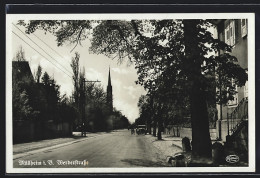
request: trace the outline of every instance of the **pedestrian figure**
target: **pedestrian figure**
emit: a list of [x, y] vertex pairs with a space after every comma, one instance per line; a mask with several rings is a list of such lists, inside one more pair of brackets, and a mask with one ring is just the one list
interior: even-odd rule
[[135, 134], [134, 128], [131, 128], [131, 135]]
[[171, 135], [170, 134], [171, 128], [170, 126], [167, 126], [167, 134]]
[[82, 129], [82, 134], [81, 135], [85, 137], [86, 137], [86, 126], [83, 122]]

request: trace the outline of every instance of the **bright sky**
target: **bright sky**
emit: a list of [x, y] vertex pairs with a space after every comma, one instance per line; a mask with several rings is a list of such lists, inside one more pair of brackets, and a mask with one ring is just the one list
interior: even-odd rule
[[[21, 46], [22, 46], [25, 52], [25, 56], [30, 65], [32, 73], [36, 72], [39, 63], [43, 69], [43, 74], [45, 71], [55, 79], [60, 88], [61, 94], [71, 95], [73, 89], [72, 78], [72, 70], [70, 64], [71, 58], [75, 56], [75, 52], [79, 52], [80, 56], [80, 68], [85, 67], [86, 75], [87, 80], [99, 80], [105, 91], [107, 86], [109, 65], [111, 69], [111, 79], [113, 90], [113, 104], [116, 109], [121, 111], [129, 120], [130, 122], [134, 122], [139, 115], [139, 111], [137, 106], [138, 100], [141, 95], [146, 93], [142, 86], [134, 84], [137, 79], [137, 73], [133, 63], [130, 67], [126, 60], [123, 64], [118, 64], [117, 57], [113, 60], [103, 55], [89, 54], [90, 41], [88, 39], [82, 42], [81, 47], [79, 44], [71, 53], [70, 51], [74, 48], [75, 44], [71, 44], [67, 43], [60, 47], [57, 46], [56, 38], [51, 34], [45, 34], [44, 31], [38, 30], [33, 34], [27, 35], [30, 39], [25, 36], [21, 31], [25, 31], [24, 27], [20, 26], [15, 27], [13, 24], [12, 29], [19, 37], [13, 34], [12, 35], [12, 52], [14, 56]], [[44, 56], [42, 56], [30, 47], [34, 48]], [[214, 34], [215, 29], [208, 29]], [[46, 43], [53, 49], [50, 49], [45, 43]], [[25, 41], [30, 44], [30, 46], [25, 43]], [[22, 41], [21, 37], [24, 41]]]
[[[13, 26], [12, 30], [24, 40], [44, 56], [48, 59], [46, 59], [35, 51], [18, 37], [13, 34], [12, 37], [13, 38], [12, 42], [13, 56], [19, 49], [21, 45], [25, 52], [25, 56], [30, 65], [33, 74], [37, 69], [39, 63], [43, 69], [43, 72], [47, 71], [47, 73], [55, 79], [60, 87], [61, 94], [67, 93], [70, 97], [73, 89], [72, 78], [67, 75], [71, 76], [72, 71], [70, 65], [71, 58], [75, 56], [76, 51], [80, 53], [80, 66], [85, 67], [87, 80], [99, 80], [105, 91], [107, 86], [109, 65], [111, 69], [111, 79], [113, 90], [113, 104], [116, 109], [121, 111], [129, 120], [130, 122], [134, 122], [139, 115], [139, 111], [137, 106], [138, 100], [141, 95], [146, 93], [142, 86], [134, 84], [137, 79], [137, 73], [133, 63], [130, 67], [127, 62], [120, 64], [117, 63], [117, 59], [112, 60], [103, 55], [90, 54], [88, 49], [90, 45], [89, 39], [82, 42], [82, 46], [78, 45], [73, 52], [69, 52], [74, 48], [74, 44], [65, 44], [61, 47], [58, 47], [54, 36], [50, 34], [46, 34], [42, 31], [38, 30], [35, 33], [36, 37], [32, 34], [28, 35], [36, 44], [31, 41], [20, 31], [15, 27]], [[52, 61], [58, 67], [64, 66], [63, 72], [57, 68], [50, 62], [48, 60]], [[42, 42], [41, 40], [48, 44], [55, 52]], [[24, 27], [18, 26], [23, 31], [24, 31]], [[49, 55], [45, 54], [44, 49]], [[68, 75], [64, 74], [65, 71]], [[37, 37], [41, 39], [40, 41]], [[42, 48], [41, 50], [38, 46]]]

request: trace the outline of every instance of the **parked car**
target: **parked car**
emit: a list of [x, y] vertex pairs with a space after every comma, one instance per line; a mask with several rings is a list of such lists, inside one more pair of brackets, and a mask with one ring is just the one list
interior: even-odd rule
[[137, 125], [136, 129], [136, 133], [139, 135], [140, 134], [146, 134], [146, 125]]

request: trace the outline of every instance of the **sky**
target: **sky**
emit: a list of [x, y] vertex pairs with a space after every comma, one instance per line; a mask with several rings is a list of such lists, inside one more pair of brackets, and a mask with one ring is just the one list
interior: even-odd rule
[[[75, 56], [75, 52], [80, 53], [80, 58], [79, 62], [81, 68], [85, 67], [86, 75], [86, 80], [99, 80], [105, 92], [107, 87], [109, 66], [110, 66], [111, 80], [113, 91], [113, 106], [129, 119], [128, 120], [132, 123], [139, 117], [139, 110], [137, 104], [140, 96], [146, 94], [146, 92], [142, 86], [136, 84], [135, 82], [138, 78], [136, 69], [134, 68], [134, 64], [130, 65], [127, 61], [119, 64], [116, 57], [112, 60], [104, 55], [89, 54], [90, 41], [86, 39], [72, 51], [75, 45], [68, 42], [58, 47], [55, 36], [49, 33], [45, 33], [41, 30], [37, 30], [32, 35], [24, 34], [25, 28], [22, 26], [16, 25], [12, 25], [12, 31], [20, 37], [18, 37], [12, 33], [12, 52], [14, 57], [21, 45], [25, 52], [25, 57], [29, 64], [33, 75], [37, 70], [39, 63], [43, 69], [43, 73], [46, 71], [49, 75], [55, 79], [58, 85], [60, 85], [60, 91], [62, 95], [67, 93], [67, 96], [71, 96], [73, 90], [72, 75], [72, 70], [70, 64], [71, 58]], [[208, 29], [214, 34], [215, 29]], [[13, 22], [16, 24], [17, 20]]]
[[[83, 41], [81, 46], [79, 45], [71, 52], [75, 44], [71, 44], [67, 43], [62, 46], [58, 47], [55, 36], [49, 33], [45, 34], [42, 30], [38, 30], [33, 34], [25, 36], [21, 31], [24, 31], [24, 27], [18, 25], [16, 28], [13, 24], [12, 31], [20, 37], [18, 37], [12, 33], [12, 52], [14, 57], [21, 45], [25, 52], [25, 57], [30, 66], [33, 75], [37, 70], [39, 63], [43, 69], [43, 73], [46, 71], [49, 75], [55, 79], [58, 85], [60, 85], [60, 90], [61, 94], [71, 95], [73, 88], [72, 77], [72, 70], [70, 64], [71, 58], [75, 56], [75, 52], [79, 52], [80, 56], [79, 64], [81, 68], [85, 67], [86, 75], [86, 80], [99, 80], [105, 91], [107, 86], [109, 66], [110, 66], [111, 80], [113, 91], [113, 104], [116, 109], [121, 111], [128, 119], [132, 124], [139, 115], [139, 110], [137, 105], [139, 98], [142, 94], [146, 94], [146, 92], [142, 86], [136, 85], [135, 81], [137, 80], [137, 72], [133, 64], [129, 66], [129, 62], [125, 61], [120, 65], [115, 57], [114, 61], [103, 55], [89, 54], [90, 41], [88, 40]], [[25, 41], [30, 44], [30, 46], [24, 42]]]

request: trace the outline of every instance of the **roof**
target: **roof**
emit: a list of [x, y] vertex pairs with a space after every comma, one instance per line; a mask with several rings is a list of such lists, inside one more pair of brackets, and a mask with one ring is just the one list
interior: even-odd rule
[[12, 61], [12, 69], [13, 79], [24, 80], [22, 81], [28, 80], [28, 82], [34, 82], [34, 79], [29, 65], [28, 61]]

